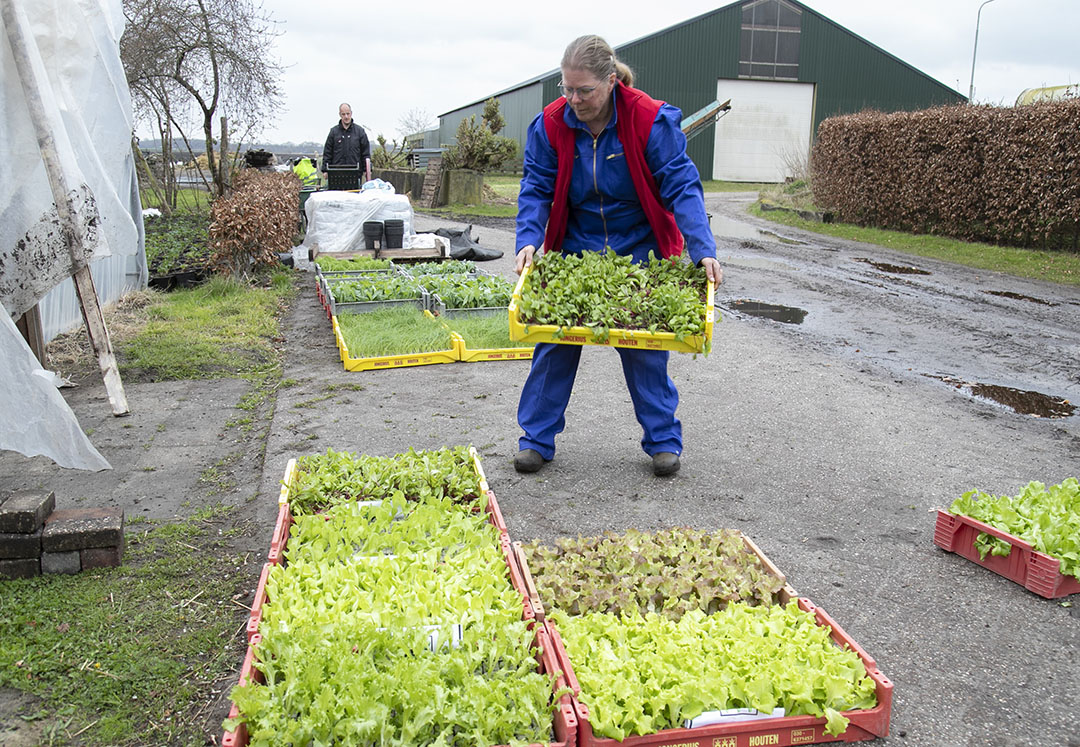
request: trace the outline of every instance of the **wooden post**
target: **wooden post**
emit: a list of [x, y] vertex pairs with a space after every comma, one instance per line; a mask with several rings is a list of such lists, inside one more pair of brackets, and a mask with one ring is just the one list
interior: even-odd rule
[[64, 245], [70, 254], [73, 268], [73, 280], [91, 346], [97, 358], [114, 416], [126, 415], [130, 412], [89, 266], [83, 258], [82, 235], [78, 229], [75, 211], [42, 101], [39, 95], [24, 30], [26, 26], [25, 19], [15, 6], [14, 0], [0, 0], [0, 11], [28, 108], [38, 138], [38, 145], [56, 206]]
[[227, 117], [223, 116], [220, 119], [220, 127], [221, 131], [220, 140], [219, 167], [221, 171], [221, 182], [224, 187], [226, 192], [228, 192], [231, 184], [231, 165], [228, 156], [228, 130]]
[[39, 309], [36, 303], [32, 308], [27, 311], [15, 322], [17, 327], [43, 368], [46, 362], [45, 347]]

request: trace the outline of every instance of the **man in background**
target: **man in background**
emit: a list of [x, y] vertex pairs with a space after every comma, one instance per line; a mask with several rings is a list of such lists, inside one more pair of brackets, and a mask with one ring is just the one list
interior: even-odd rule
[[362, 182], [371, 180], [371, 154], [369, 140], [364, 129], [353, 121], [351, 106], [347, 103], [342, 103], [339, 108], [340, 122], [330, 130], [324, 146], [322, 170], [326, 172], [328, 166], [359, 165], [363, 175]]

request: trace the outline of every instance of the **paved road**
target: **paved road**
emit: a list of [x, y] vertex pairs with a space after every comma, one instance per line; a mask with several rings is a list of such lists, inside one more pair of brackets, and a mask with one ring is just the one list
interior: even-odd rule
[[[1022, 411], [1068, 413], [1072, 408], [1060, 400], [1080, 401], [1080, 289], [1031, 281], [956, 266], [756, 221], [744, 213], [751, 195], [709, 195], [716, 233], [730, 236], [722, 241], [721, 254], [729, 268], [728, 279], [718, 297], [723, 309], [739, 313], [743, 299], [796, 308], [807, 312], [797, 330], [787, 330], [815, 347], [866, 365], [875, 365], [906, 379], [912, 375], [928, 377], [947, 386], [962, 384], [961, 391], [1011, 403]], [[1066, 426], [1075, 434], [1075, 418]]]
[[[333, 448], [380, 454], [466, 443], [477, 446], [514, 538], [544, 540], [635, 527], [649, 531], [673, 525], [738, 528], [756, 540], [798, 591], [826, 609], [875, 659], [896, 685], [890, 742], [899, 745], [1080, 745], [1080, 598], [1071, 609], [1037, 596], [931, 544], [936, 510], [971, 488], [1012, 494], [1033, 478], [1052, 484], [1080, 472], [1080, 417], [1049, 419], [1025, 415], [923, 374], [1016, 388], [1080, 402], [1080, 289], [1025, 282], [901, 256], [880, 248], [819, 238], [745, 218], [739, 211], [750, 195], [709, 196], [713, 215], [739, 218], [743, 226], [714, 225], [718, 231], [746, 232], [745, 238], [720, 239], [727, 278], [718, 299], [725, 318], [717, 327], [711, 356], [672, 355], [671, 373], [680, 391], [685, 445], [683, 470], [670, 480], [652, 477], [614, 351], [586, 348], [555, 460], [534, 476], [519, 476], [510, 464], [517, 447], [516, 404], [528, 363], [511, 362], [434, 365], [394, 371], [345, 373], [310, 292], [289, 320], [287, 376], [297, 383], [281, 392], [265, 455], [262, 520], [272, 524], [272, 498], [289, 457]], [[799, 307], [808, 313], [798, 326], [730, 310], [739, 299]], [[477, 226], [480, 243], [507, 252], [484, 267], [512, 277], [512, 232]], [[929, 275], [901, 274], [877, 269], [857, 259], [923, 268]], [[984, 293], [1004, 290], [1052, 302], [1053, 306]], [[417, 230], [431, 230], [447, 221], [417, 215]], [[804, 243], [792, 244], [756, 233], [759, 226]]]

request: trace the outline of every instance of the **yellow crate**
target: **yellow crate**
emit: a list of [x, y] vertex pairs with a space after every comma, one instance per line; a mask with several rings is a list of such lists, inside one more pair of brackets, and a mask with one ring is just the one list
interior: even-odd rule
[[[332, 319], [334, 332], [342, 361], [346, 371], [361, 371], [387, 369], [444, 363], [451, 363], [460, 360], [460, 339], [451, 335], [452, 344], [450, 349], [443, 351], [435, 351], [424, 353], [401, 355], [381, 356], [365, 358], [352, 358], [340, 330], [337, 318], [335, 315]], [[424, 313], [434, 320], [429, 311]]]
[[288, 462], [286, 468], [281, 484], [279, 495], [279, 505], [288, 503], [291, 489], [296, 476], [297, 468], [297, 462], [296, 458], [291, 458]]
[[[519, 307], [523, 286], [532, 266], [528, 264], [516, 284], [508, 310], [511, 339], [517, 341], [583, 345], [594, 345], [651, 350], [665, 350], [674, 352], [701, 353], [711, 344], [714, 324], [714, 286], [709, 282], [703, 311], [706, 324], [705, 334], [686, 337], [678, 341], [674, 333], [666, 332], [652, 333], [646, 330], [610, 329], [607, 341], [597, 341], [590, 329], [583, 327], [561, 328], [556, 325], [524, 325], [519, 318]], [[559, 336], [560, 329], [564, 332]]]
[[532, 360], [534, 347], [510, 348], [475, 349], [468, 349], [464, 340], [456, 331], [451, 333], [459, 342], [460, 362], [474, 362], [508, 360]]

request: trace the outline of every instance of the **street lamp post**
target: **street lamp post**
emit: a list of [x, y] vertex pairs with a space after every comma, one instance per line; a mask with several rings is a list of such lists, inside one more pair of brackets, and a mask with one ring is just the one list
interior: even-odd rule
[[979, 7], [977, 15], [977, 21], [975, 33], [975, 38], [973, 52], [971, 76], [968, 99], [970, 104], [972, 102], [974, 87], [975, 60], [977, 51], [979, 25], [981, 18], [981, 12], [984, 6], [995, 0], [985, 0]]

